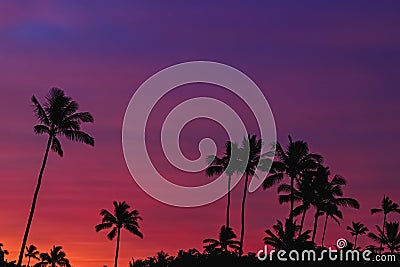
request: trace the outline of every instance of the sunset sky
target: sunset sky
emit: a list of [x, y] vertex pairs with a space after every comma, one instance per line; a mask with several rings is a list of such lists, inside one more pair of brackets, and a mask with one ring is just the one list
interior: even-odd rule
[[[244, 72], [257, 83], [268, 100], [276, 120], [278, 141], [286, 145], [288, 134], [308, 142], [312, 151], [323, 155], [332, 172], [347, 177], [344, 195], [359, 199], [362, 208], [357, 211], [346, 209], [341, 227], [329, 221], [326, 245], [333, 245], [339, 237], [351, 238], [345, 228], [353, 221], [361, 221], [372, 230], [383, 221], [380, 214], [370, 216], [370, 209], [379, 206], [384, 193], [400, 203], [399, 151], [400, 79], [400, 1], [331, 1], [253, 1], [249, 2], [189, 1], [94, 1], [1, 1], [0, 6], [0, 112], [0, 241], [10, 253], [7, 259], [17, 258], [46, 142], [45, 136], [35, 136], [32, 126], [36, 123], [30, 99], [33, 94], [42, 102], [50, 87], [59, 87], [79, 102], [81, 111], [91, 111], [96, 123], [84, 126], [84, 130], [93, 135], [96, 141], [95, 148], [62, 140], [64, 158], [52, 153], [48, 162], [28, 243], [36, 245], [40, 251], [49, 251], [53, 245], [62, 245], [74, 267], [112, 266], [116, 242], [106, 239], [106, 232], [96, 233], [94, 227], [100, 220], [99, 211], [103, 208], [112, 209], [112, 200], [125, 200], [142, 215], [141, 229], [144, 235], [143, 240], [123, 231], [119, 264], [126, 267], [130, 259], [151, 256], [161, 249], [173, 255], [180, 249], [201, 248], [203, 238], [217, 237], [219, 229], [224, 222], [226, 198], [199, 208], [180, 208], [168, 206], [151, 198], [138, 187], [130, 175], [124, 160], [121, 143], [122, 122], [126, 107], [138, 86], [156, 72], [175, 64], [192, 60], [210, 60], [228, 64]], [[200, 96], [207, 96], [223, 100], [247, 120], [250, 131], [256, 132], [249, 108], [244, 108], [240, 100], [224, 89], [205, 85], [189, 85], [176, 89], [162, 99], [152, 117], [154, 129], [149, 146], [154, 160], [165, 175], [183, 184], [203, 184], [213, 180], [202, 173], [192, 174], [181, 172], [168, 165], [161, 153], [158, 129], [168, 112], [184, 100]], [[263, 247], [264, 230], [288, 216], [289, 207], [279, 205], [275, 187], [265, 191], [261, 189], [248, 195], [245, 251], [257, 251]], [[190, 158], [199, 157], [198, 144], [203, 137], [214, 138], [221, 149], [227, 139], [221, 126], [206, 120], [190, 122], [183, 130], [181, 138], [183, 152]], [[240, 234], [240, 204], [243, 187], [241, 182], [233, 191], [231, 222], [235, 233]], [[312, 228], [311, 212], [306, 219], [306, 228]], [[359, 241], [362, 246], [371, 243], [364, 235]], [[399, 220], [399, 214], [388, 217]], [[319, 231], [317, 241], [322, 238]]]

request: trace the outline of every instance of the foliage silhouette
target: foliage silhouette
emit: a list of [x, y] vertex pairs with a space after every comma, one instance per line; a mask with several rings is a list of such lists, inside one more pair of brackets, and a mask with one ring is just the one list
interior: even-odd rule
[[42, 106], [35, 96], [32, 96], [32, 102], [34, 106], [34, 112], [40, 124], [34, 126], [34, 132], [37, 134], [44, 134], [48, 135], [48, 139], [46, 148], [35, 191], [34, 194], [28, 219], [22, 242], [17, 265], [21, 266], [24, 253], [35, 209], [39, 191], [41, 186], [43, 174], [47, 162], [49, 151], [50, 149], [62, 157], [63, 155], [63, 150], [58, 137], [63, 136], [72, 141], [86, 144], [94, 146], [94, 138], [81, 130], [81, 123], [93, 122], [93, 116], [88, 112], [77, 112], [79, 107], [78, 103], [74, 101], [70, 97], [66, 96], [62, 90], [57, 88], [52, 88], [46, 97], [46, 103]]
[[358, 236], [361, 236], [365, 234], [370, 230], [366, 227], [360, 222], [354, 222], [353, 220], [351, 228], [350, 226], [346, 226], [348, 227], [345, 229], [349, 230], [351, 235], [354, 236], [355, 236], [354, 244], [354, 248], [357, 249], [357, 240]]
[[28, 259], [28, 260], [27, 266], [29, 267], [30, 266], [30, 262], [31, 258], [38, 260], [40, 260], [39, 255], [39, 250], [38, 252], [37, 247], [32, 244], [28, 247], [29, 246], [26, 246], [26, 250], [25, 257], [29, 258]]
[[143, 234], [139, 230], [140, 227], [138, 221], [143, 219], [139, 216], [139, 212], [136, 210], [129, 211], [130, 206], [124, 201], [122, 202], [113, 201], [114, 209], [113, 214], [105, 209], [101, 210], [100, 214], [103, 218], [101, 223], [95, 226], [96, 232], [112, 228], [110, 232], [106, 235], [109, 240], [113, 240], [115, 236], [117, 236], [116, 251], [115, 256], [114, 267], [117, 267], [118, 263], [119, 248], [120, 240], [121, 229], [123, 228], [135, 235], [143, 239]]

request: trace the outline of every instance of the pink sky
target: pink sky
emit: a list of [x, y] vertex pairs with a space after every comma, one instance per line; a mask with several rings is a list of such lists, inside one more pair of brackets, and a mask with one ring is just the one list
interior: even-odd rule
[[[361, 221], [371, 229], [382, 220], [380, 215], [369, 216], [369, 210], [379, 205], [384, 193], [399, 202], [398, 152], [400, 148], [399, 104], [400, 24], [398, 4], [373, 6], [363, 2], [362, 6], [337, 3], [328, 6], [317, 1], [308, 5], [253, 4], [245, 6], [237, 3], [228, 6], [204, 1], [200, 4], [137, 4], [113, 4], [101, 1], [95, 4], [70, 1], [62, 4], [52, 2], [33, 4], [16, 2], [0, 4], [0, 98], [3, 103], [0, 107], [2, 116], [0, 150], [0, 240], [10, 252], [9, 260], [17, 257], [46, 141], [45, 137], [35, 136], [32, 127], [35, 123], [29, 98], [34, 94], [41, 100], [51, 87], [58, 86], [80, 103], [81, 110], [92, 112], [96, 123], [83, 127], [97, 139], [95, 149], [63, 140], [64, 158], [51, 154], [46, 170], [37, 208], [28, 243], [33, 243], [42, 251], [47, 251], [54, 245], [62, 245], [74, 266], [112, 266], [115, 243], [106, 239], [106, 233], [96, 233], [93, 228], [100, 220], [99, 211], [103, 208], [112, 209], [112, 200], [125, 200], [142, 214], [143, 241], [123, 231], [119, 264], [126, 266], [132, 256], [136, 258], [150, 256], [161, 250], [175, 255], [178, 249], [201, 248], [203, 238], [216, 237], [225, 217], [225, 198], [204, 207], [187, 209], [167, 206], [147, 196], [133, 181], [124, 162], [121, 145], [121, 130], [124, 113], [130, 98], [141, 83], [156, 72], [170, 65], [191, 60], [212, 60], [232, 65], [249, 75], [262, 89], [274, 113], [279, 141], [286, 144], [288, 134], [309, 142], [312, 151], [323, 154], [331, 170], [348, 178], [345, 195], [357, 198], [361, 204], [360, 211], [344, 210], [344, 220], [339, 228], [332, 220], [327, 235], [327, 244], [332, 246], [339, 237], [351, 238], [344, 228], [353, 220]], [[255, 251], [263, 247], [264, 230], [288, 215], [288, 206], [279, 206], [275, 187], [267, 191], [260, 190], [248, 195], [245, 251]], [[216, 91], [209, 86], [189, 86], [185, 92], [183, 87], [166, 96], [160, 109], [166, 112], [185, 99], [200, 96], [217, 97], [237, 107], [237, 99], [222, 91]], [[182, 141], [188, 154], [196, 156], [199, 137], [214, 135], [222, 148], [225, 140], [221, 130], [215, 124], [205, 128], [203, 122], [194, 122], [185, 130]], [[233, 191], [232, 225], [236, 233], [240, 232], [240, 203], [243, 185], [239, 184]], [[183, 181], [189, 179], [200, 183], [210, 181], [203, 173], [188, 175], [160, 165], [167, 174]], [[367, 245], [367, 237], [361, 237], [359, 245]], [[311, 212], [307, 221], [307, 229], [312, 227]], [[154, 118], [157, 125], [162, 119], [162, 114]], [[391, 215], [390, 219], [399, 220], [399, 216]], [[156, 141], [152, 150], [159, 151]]]

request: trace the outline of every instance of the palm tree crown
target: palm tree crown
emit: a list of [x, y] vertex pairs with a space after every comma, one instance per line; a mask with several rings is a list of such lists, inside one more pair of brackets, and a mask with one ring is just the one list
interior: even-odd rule
[[240, 248], [240, 242], [234, 239], [237, 237], [231, 228], [224, 225], [221, 228], [219, 235], [219, 239], [211, 239], [211, 238], [203, 240], [203, 243], [207, 244], [204, 247], [206, 251], [212, 252], [218, 250], [222, 252], [227, 252], [229, 248], [233, 249], [237, 252]]
[[31, 258], [38, 260], [40, 260], [39, 255], [39, 250], [38, 252], [37, 247], [32, 244], [28, 247], [29, 246], [26, 246], [26, 250], [25, 257], [29, 258], [28, 259], [28, 260], [27, 266], [29, 267], [30, 266], [30, 262]]
[[354, 222], [353, 220], [352, 225], [352, 227], [349, 226], [348, 225], [346, 229], [349, 230], [351, 235], [354, 236], [355, 236], [354, 248], [357, 249], [357, 240], [358, 236], [360, 236], [366, 234], [369, 230], [368, 228], [364, 226], [365, 225], [360, 222]]
[[53, 247], [50, 251], [50, 253], [40, 253], [41, 262], [34, 266], [44, 266], [51, 265], [51, 267], [55, 267], [57, 263], [60, 266], [71, 267], [69, 260], [66, 257], [66, 253], [62, 250], [62, 246], [53, 246]]
[[378, 231], [378, 235], [377, 235], [373, 233], [369, 233], [368, 236], [375, 241], [386, 246], [390, 251], [392, 253], [395, 251], [400, 251], [400, 239], [399, 222], [387, 222], [385, 226], [385, 230], [381, 229], [378, 225], [376, 227]]
[[136, 210], [128, 211], [130, 207], [125, 201], [121, 202], [113, 201], [114, 209], [113, 214], [105, 209], [101, 210], [100, 214], [103, 218], [101, 223], [95, 226], [96, 233], [97, 232], [107, 229], [111, 229], [111, 231], [107, 234], [107, 238], [111, 240], [117, 235], [117, 244], [116, 249], [115, 262], [114, 266], [117, 267], [119, 249], [120, 233], [121, 227], [127, 230], [131, 233], [143, 239], [143, 234], [140, 232], [138, 220], [142, 220], [142, 217], [139, 216], [139, 212]]

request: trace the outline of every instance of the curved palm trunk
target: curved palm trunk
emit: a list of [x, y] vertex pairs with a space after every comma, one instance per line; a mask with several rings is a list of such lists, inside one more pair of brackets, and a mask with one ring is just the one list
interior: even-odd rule
[[319, 215], [318, 217], [319, 210], [317, 210], [314, 216], [314, 221], [313, 232], [312, 239], [312, 243], [314, 243], [316, 234], [317, 227], [318, 221]]
[[302, 231], [304, 223], [305, 217], [307, 210], [308, 209], [304, 209], [302, 216], [300, 227], [298, 236], [300, 236], [302, 233]]
[[24, 249], [26, 246], [27, 240], [29, 233], [34, 214], [35, 209], [38, 195], [41, 185], [43, 175], [47, 160], [49, 152], [53, 138], [53, 136], [49, 136], [49, 137], [43, 160], [38, 179], [31, 206], [30, 212], [23, 239], [18, 260], [17, 266], [21, 266], [23, 257]]
[[118, 261], [119, 250], [120, 236], [120, 228], [118, 228], [117, 237], [116, 251], [115, 260], [114, 267], [117, 267]]
[[[386, 219], [387, 213], [384, 213], [384, 217], [382, 229], [382, 232], [385, 233], [385, 229]], [[381, 251], [378, 253], [382, 254], [382, 250], [383, 246], [382, 240], [381, 238], [380, 245], [380, 249], [379, 251]]]
[[356, 234], [355, 237], [354, 245], [354, 249], [358, 248], [357, 247], [357, 242], [358, 234]]
[[230, 210], [231, 194], [231, 189], [230, 191], [231, 183], [231, 177], [229, 174], [228, 179], [228, 190], [227, 203], [226, 220], [226, 227], [229, 228], [230, 214]]
[[289, 219], [292, 225], [293, 223], [293, 218], [294, 202], [294, 178], [290, 177], [292, 178], [290, 178], [291, 180], [290, 184], [291, 190], [290, 196], [291, 194], [290, 201], [290, 210]]
[[242, 202], [241, 209], [241, 226], [240, 245], [240, 249], [239, 254], [242, 255], [243, 253], [243, 247], [245, 228], [245, 203], [247, 195], [247, 188], [249, 175], [247, 173], [246, 175], [244, 187], [244, 190]]
[[328, 219], [328, 215], [326, 215], [324, 227], [322, 238], [321, 246], [324, 247], [324, 243], [326, 231]]

